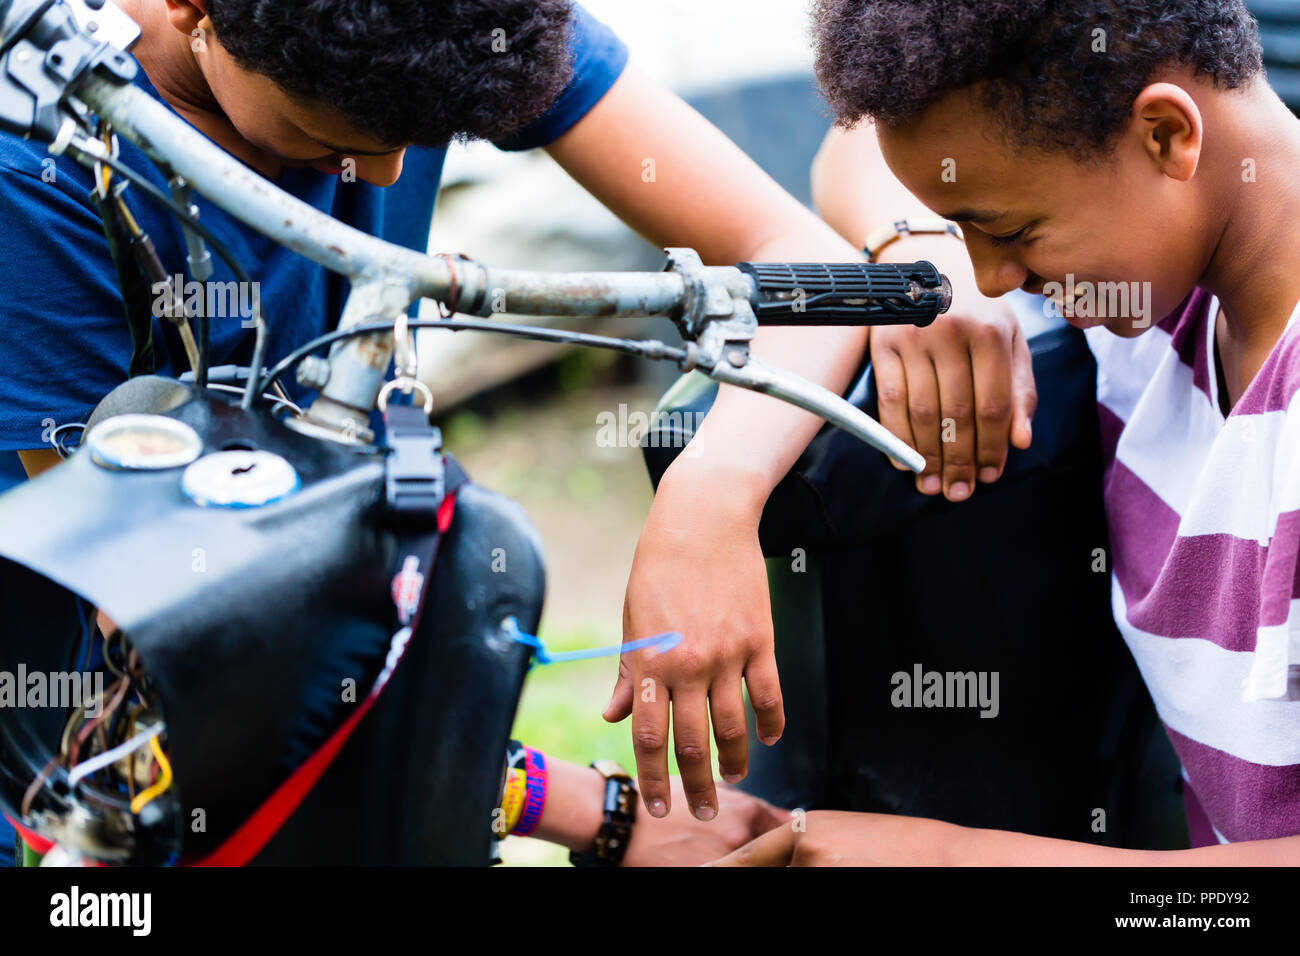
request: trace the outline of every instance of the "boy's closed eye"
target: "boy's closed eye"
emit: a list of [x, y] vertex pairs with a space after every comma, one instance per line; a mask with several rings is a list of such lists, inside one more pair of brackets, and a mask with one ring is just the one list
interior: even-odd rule
[[985, 233], [985, 236], [990, 243], [996, 246], [1003, 247], [1008, 247], [1024, 240], [1029, 231], [1030, 226], [1025, 226], [1013, 233], [1006, 235], [996, 235]]

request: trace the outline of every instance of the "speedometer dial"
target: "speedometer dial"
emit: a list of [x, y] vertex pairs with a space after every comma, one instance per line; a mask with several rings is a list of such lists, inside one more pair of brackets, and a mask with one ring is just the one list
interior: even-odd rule
[[202, 441], [193, 428], [178, 420], [159, 415], [141, 414], [126, 414], [110, 418], [92, 428], [85, 441], [94, 462], [106, 468], [126, 470], [161, 470], [182, 467], [194, 461], [202, 452]]

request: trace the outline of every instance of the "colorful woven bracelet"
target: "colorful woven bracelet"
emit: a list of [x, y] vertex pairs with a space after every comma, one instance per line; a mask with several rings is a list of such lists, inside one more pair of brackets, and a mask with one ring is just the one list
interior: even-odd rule
[[522, 768], [509, 768], [500, 806], [501, 812], [498, 818], [499, 822], [494, 822], [493, 830], [498, 839], [502, 839], [516, 828], [522, 815], [525, 803], [527, 774]]
[[526, 774], [525, 789], [526, 794], [522, 813], [518, 822], [511, 832], [518, 836], [527, 836], [532, 834], [540, 821], [545, 805], [548, 777], [544, 754], [526, 747], [525, 770]]

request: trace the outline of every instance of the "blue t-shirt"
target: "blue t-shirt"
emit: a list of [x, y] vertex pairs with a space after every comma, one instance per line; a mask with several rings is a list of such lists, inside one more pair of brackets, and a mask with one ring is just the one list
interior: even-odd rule
[[[84, 421], [102, 397], [126, 379], [132, 348], [115, 270], [90, 193], [92, 174], [65, 156], [54, 160], [40, 145], [0, 133], [0, 224], [4, 249], [0, 259], [0, 489], [24, 476], [13, 450], [47, 447], [51, 426]], [[262, 308], [269, 325], [268, 364], [336, 325], [347, 293], [347, 279], [289, 251], [197, 196], [201, 217], [259, 283]], [[386, 189], [302, 168], [286, 168], [276, 186], [359, 230], [425, 252], [445, 154], [443, 148], [409, 148], [400, 180]], [[575, 4], [574, 79], [546, 115], [500, 146], [508, 150], [545, 146], [564, 134], [605, 95], [626, 66], [627, 49], [609, 29]], [[127, 189], [133, 213], [153, 240], [168, 274], [185, 273], [185, 246], [180, 224], [148, 198]], [[211, 365], [249, 363], [253, 333], [236, 317], [211, 320]], [[155, 319], [154, 340], [160, 375], [175, 375], [189, 367], [175, 326]], [[139, 150], [122, 139], [122, 159], [165, 190], [165, 178]], [[227, 266], [214, 254], [215, 282], [234, 280]], [[141, 69], [136, 84], [158, 99], [157, 92]]]
[[[26, 477], [15, 450], [48, 447], [48, 430], [58, 424], [84, 422], [103, 396], [125, 380], [133, 349], [114, 268], [98, 214], [89, 197], [92, 175], [67, 157], [51, 158], [40, 145], [0, 133], [0, 451], [0, 492]], [[261, 304], [269, 325], [268, 365], [337, 325], [347, 292], [346, 279], [282, 247], [198, 196], [201, 220], [220, 238], [260, 285]], [[400, 180], [385, 189], [308, 169], [286, 169], [275, 185], [299, 199], [360, 230], [423, 253], [426, 249], [446, 150], [420, 147], [407, 150]], [[575, 3], [574, 78], [547, 114], [499, 147], [516, 150], [547, 146], [568, 131], [608, 92], [627, 64], [627, 49], [610, 30]], [[186, 272], [183, 230], [169, 213], [129, 188], [126, 195], [139, 224], [151, 236], [168, 274]], [[211, 365], [249, 364], [253, 333], [237, 317], [210, 321]], [[154, 341], [160, 376], [189, 369], [183, 347], [173, 325], [154, 320]], [[166, 191], [166, 179], [140, 151], [123, 139], [121, 159]], [[0, 815], [0, 866], [8, 862], [14, 834]], [[233, 281], [229, 268], [214, 254], [214, 281]], [[156, 98], [161, 98], [141, 69], [135, 83]]]

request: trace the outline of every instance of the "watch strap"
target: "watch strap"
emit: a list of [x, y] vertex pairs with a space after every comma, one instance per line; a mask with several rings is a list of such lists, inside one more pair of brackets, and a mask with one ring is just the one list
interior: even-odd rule
[[625, 856], [636, 815], [638, 795], [631, 777], [624, 768], [612, 761], [595, 761], [590, 765], [605, 777], [605, 787], [602, 824], [591, 849], [584, 853], [570, 853], [570, 862], [575, 866], [618, 866]]

